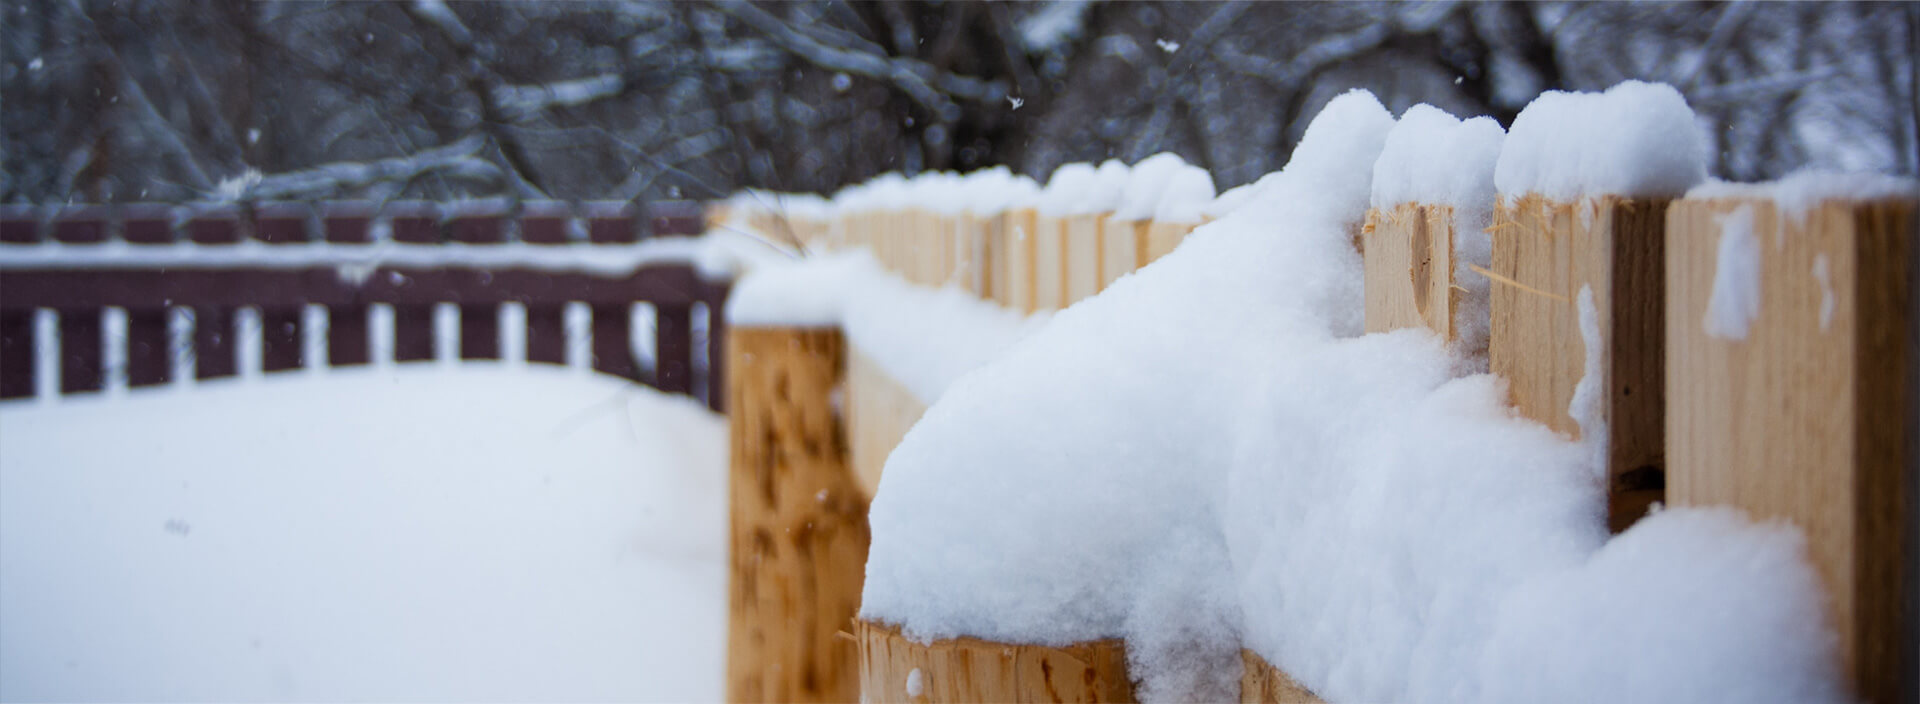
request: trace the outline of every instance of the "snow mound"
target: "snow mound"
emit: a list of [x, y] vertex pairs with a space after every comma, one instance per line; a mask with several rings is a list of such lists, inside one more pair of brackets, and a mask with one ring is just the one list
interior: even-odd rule
[[[1500, 381], [1487, 375], [1454, 378], [1457, 361], [1433, 336], [1414, 330], [1362, 336], [1361, 261], [1350, 242], [1371, 200], [1370, 172], [1395, 122], [1374, 97], [1360, 90], [1338, 97], [1314, 120], [1287, 167], [1231, 214], [1199, 228], [1174, 252], [1074, 306], [988, 364], [956, 380], [889, 457], [870, 515], [873, 534], [861, 615], [923, 639], [965, 636], [1048, 645], [1123, 636], [1144, 700], [1231, 700], [1237, 691], [1243, 643], [1330, 701], [1474, 702], [1490, 697], [1555, 701], [1594, 698], [1598, 679], [1651, 668], [1678, 692], [1706, 701], [1736, 701], [1743, 692], [1833, 700], [1832, 648], [1825, 647], [1811, 571], [1776, 530], [1675, 511], [1608, 544], [1592, 450], [1511, 415]], [[1771, 584], [1753, 599], [1721, 599], [1716, 615], [1680, 613], [1733, 581]], [[1667, 590], [1677, 578], [1686, 590], [1619, 606], [1599, 597]], [[1569, 640], [1553, 630], [1568, 621], [1604, 619], [1607, 625]], [[1727, 548], [1756, 559], [1720, 559]], [[1567, 592], [1598, 596], [1569, 603]]]
[[1495, 178], [1498, 191], [1509, 200], [1533, 192], [1558, 201], [1571, 201], [1585, 196], [1606, 194], [1636, 197], [1677, 197], [1706, 179], [1707, 143], [1683, 97], [1671, 86], [1627, 80], [1601, 93], [1543, 92], [1514, 119], [1498, 161]]
[[559, 369], [470, 363], [451, 370], [427, 365], [268, 376], [255, 382], [206, 382], [186, 391], [141, 388], [121, 398], [69, 397], [54, 405], [0, 404], [0, 701], [717, 701], [724, 695], [726, 422], [685, 397], [668, 397], [614, 378]]

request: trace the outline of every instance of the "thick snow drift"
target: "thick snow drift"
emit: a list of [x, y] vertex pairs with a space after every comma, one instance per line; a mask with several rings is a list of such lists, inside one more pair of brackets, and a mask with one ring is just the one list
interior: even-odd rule
[[565, 370], [468, 364], [450, 370], [424, 365], [202, 384], [191, 390], [136, 390], [121, 399], [70, 397], [54, 405], [0, 403], [0, 701], [170, 701], [718, 701], [721, 693], [725, 622], [725, 422], [686, 398], [664, 396], [615, 379]]
[[1052, 644], [1124, 636], [1146, 699], [1231, 700], [1237, 690], [1242, 643], [1332, 702], [1625, 701], [1819, 701], [1835, 699], [1833, 650], [1796, 534], [1710, 511], [1667, 511], [1608, 543], [1592, 451], [1511, 415], [1497, 378], [1452, 376], [1459, 363], [1430, 334], [1417, 330], [1362, 336], [1361, 260], [1350, 244], [1371, 198], [1369, 171], [1395, 122], [1371, 95], [1355, 91], [1333, 101], [1309, 128], [1290, 165], [1225, 218], [1201, 227], [1170, 255], [1068, 309], [994, 361], [955, 382], [890, 456], [870, 514], [873, 535], [862, 614], [922, 638], [961, 636]]

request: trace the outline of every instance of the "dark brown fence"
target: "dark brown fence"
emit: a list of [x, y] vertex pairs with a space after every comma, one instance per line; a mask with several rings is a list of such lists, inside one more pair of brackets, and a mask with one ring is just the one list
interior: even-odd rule
[[[325, 307], [325, 364], [336, 367], [371, 364], [370, 313], [375, 304], [391, 305], [393, 362], [435, 359], [434, 307], [444, 303], [458, 306], [459, 335], [439, 344], [456, 346], [459, 359], [502, 359], [499, 306], [515, 302], [525, 307], [525, 360], [534, 363], [566, 363], [566, 306], [579, 302], [590, 310], [591, 368], [671, 392], [699, 395], [718, 411], [722, 400], [723, 306], [730, 282], [702, 277], [687, 259], [688, 247], [667, 247], [653, 236], [696, 233], [702, 228], [698, 204], [660, 204], [643, 212], [625, 203], [434, 204], [337, 202], [320, 204], [265, 203], [248, 206], [0, 206], [0, 241], [9, 245], [0, 258], [0, 399], [35, 395], [36, 310], [47, 309], [58, 315], [59, 393], [96, 391], [106, 385], [103, 319], [110, 308], [124, 309], [124, 373], [128, 387], [174, 382], [174, 311], [191, 311], [191, 374], [201, 380], [238, 374], [234, 322], [243, 309], [258, 310], [261, 372], [307, 367], [305, 331], [311, 305]], [[632, 306], [651, 305], [655, 321], [653, 367], [647, 370], [631, 348]], [[615, 267], [566, 264], [602, 256], [610, 257]]]

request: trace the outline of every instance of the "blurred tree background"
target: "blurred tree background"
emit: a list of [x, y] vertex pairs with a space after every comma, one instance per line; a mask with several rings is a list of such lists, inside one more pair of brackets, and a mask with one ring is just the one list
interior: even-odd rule
[[9, 0], [0, 25], [1, 202], [178, 201], [207, 198], [482, 197], [637, 200], [715, 197], [744, 187], [825, 192], [888, 171], [969, 170], [999, 163], [1041, 178], [1061, 163], [1173, 151], [1210, 170], [1224, 189], [1282, 166], [1305, 124], [1329, 98], [1353, 86], [1371, 89], [1395, 112], [1422, 101], [1461, 115], [1491, 114], [1505, 123], [1543, 89], [1595, 90], [1631, 78], [1672, 83], [1689, 98], [1714, 146], [1714, 174], [1734, 180], [1764, 180], [1805, 166], [1920, 174], [1919, 5], [1879, 3], [1472, 3], [712, 2], [364, 2], [213, 0]]

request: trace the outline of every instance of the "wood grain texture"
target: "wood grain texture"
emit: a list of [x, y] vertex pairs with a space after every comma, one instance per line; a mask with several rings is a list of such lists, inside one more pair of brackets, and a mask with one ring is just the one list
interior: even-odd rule
[[1448, 341], [1455, 339], [1454, 318], [1461, 291], [1454, 282], [1454, 243], [1452, 207], [1405, 203], [1386, 210], [1370, 209], [1362, 233], [1361, 250], [1364, 254], [1365, 328], [1368, 333], [1423, 326]]
[[1089, 213], [1070, 216], [1062, 219], [1062, 235], [1065, 260], [1064, 290], [1063, 299], [1066, 305], [1095, 295], [1100, 291], [1103, 278], [1102, 268], [1103, 260], [1101, 231], [1106, 215], [1102, 213]]
[[1101, 276], [1100, 287], [1102, 291], [1114, 281], [1144, 265], [1147, 261], [1146, 252], [1148, 220], [1120, 220], [1110, 217], [1102, 221], [1101, 244]]
[[1568, 412], [1575, 387], [1585, 374], [1585, 343], [1581, 333], [1577, 301], [1582, 288], [1591, 290], [1600, 334], [1601, 416], [1607, 427], [1608, 524], [1617, 532], [1629, 526], [1664, 494], [1664, 462], [1663, 261], [1666, 201], [1605, 196], [1564, 204], [1531, 194], [1511, 204], [1502, 201], [1494, 212], [1492, 266], [1490, 369], [1508, 382], [1511, 399], [1520, 413], [1570, 437], [1579, 438], [1581, 429]]
[[[1912, 679], [1913, 636], [1903, 600], [1914, 587], [1911, 549], [1913, 439], [1911, 259], [1915, 224], [1913, 203], [1826, 203], [1811, 211], [1804, 223], [1782, 217], [1771, 201], [1759, 200], [1678, 201], [1668, 214], [1667, 291], [1668, 494], [1673, 504], [1731, 504], [1759, 517], [1787, 518], [1806, 532], [1810, 558], [1829, 590], [1831, 618], [1840, 636], [1845, 666], [1861, 697], [1870, 702], [1902, 702], [1902, 678]], [[1760, 305], [1743, 340], [1707, 335], [1703, 323], [1716, 276], [1724, 216], [1744, 209], [1751, 216], [1760, 254]]]
[[[1105, 640], [1059, 647], [999, 643], [970, 638], [935, 641], [929, 644], [914, 642], [889, 625], [856, 620], [853, 625], [860, 655], [861, 700], [875, 704], [898, 702], [933, 704], [972, 702], [1023, 703], [1034, 702], [1135, 702], [1127, 670], [1124, 646], [1119, 640]], [[919, 671], [919, 694], [910, 694], [907, 683], [915, 670]]]
[[1038, 213], [1035, 218], [1034, 239], [1034, 277], [1033, 310], [1057, 310], [1066, 307], [1067, 255], [1065, 248], [1064, 223], [1062, 218]]
[[1241, 653], [1243, 662], [1240, 703], [1245, 704], [1325, 704], [1321, 699], [1251, 650], [1243, 649]]
[[1144, 266], [1172, 251], [1199, 224], [1189, 223], [1172, 223], [1153, 221], [1147, 227], [1145, 258], [1139, 262], [1139, 266]]
[[857, 349], [849, 349], [848, 356], [846, 390], [846, 417], [853, 472], [864, 496], [870, 499], [876, 491], [886, 459], [904, 436], [926, 411], [928, 405]]
[[726, 697], [729, 702], [846, 702], [858, 699], [857, 653], [853, 645], [834, 635], [857, 613], [869, 540], [865, 502], [851, 475], [845, 441], [830, 396], [841, 380], [845, 345], [837, 330], [733, 327], [729, 331], [728, 399], [730, 436], [730, 599]]

